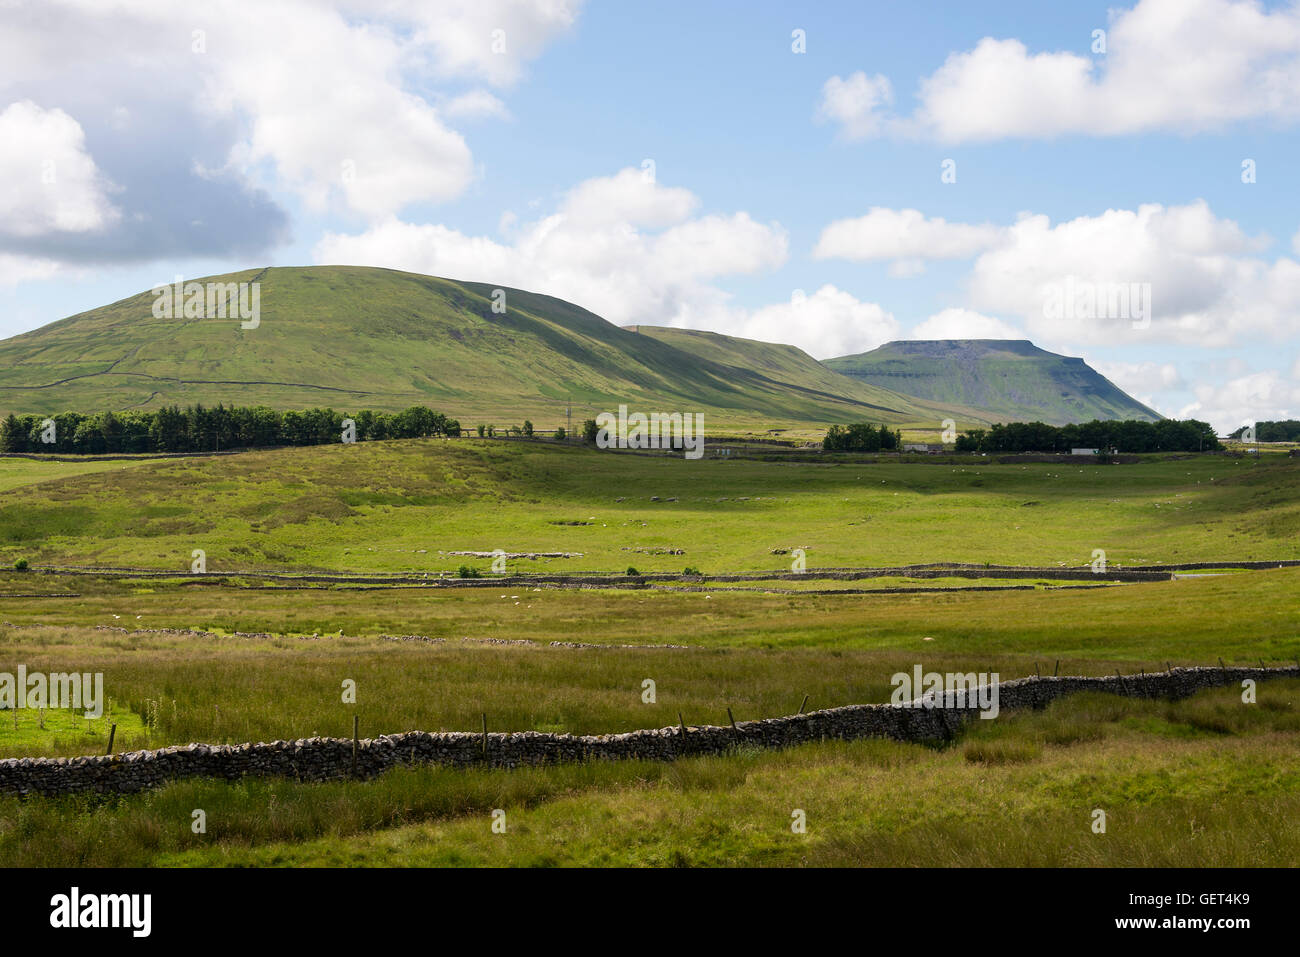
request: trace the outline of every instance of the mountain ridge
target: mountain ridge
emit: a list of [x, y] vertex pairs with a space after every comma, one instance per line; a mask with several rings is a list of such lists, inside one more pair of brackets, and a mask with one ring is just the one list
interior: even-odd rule
[[[768, 375], [748, 360], [758, 345], [732, 339], [728, 349], [691, 350], [662, 337], [626, 331], [576, 304], [528, 291], [373, 267], [316, 266], [259, 268], [189, 280], [201, 284], [260, 281], [260, 318], [255, 328], [241, 329], [239, 320], [154, 316], [152, 292], [143, 292], [0, 342], [0, 414], [140, 408], [171, 404], [264, 404], [279, 410], [324, 405], [392, 411], [415, 404], [432, 406], [471, 427], [480, 422], [506, 426], [531, 418], [540, 429], [572, 423], [626, 403], [708, 412], [714, 425], [763, 429], [775, 424], [816, 429], [835, 422], [871, 420], [891, 425], [934, 424], [953, 410], [844, 377], [802, 382], [794, 374]], [[822, 368], [806, 356], [809, 378]], [[498, 294], [504, 295], [504, 313], [493, 310]]]
[[896, 340], [868, 352], [825, 360], [823, 365], [870, 384], [941, 403], [970, 405], [1000, 415], [1002, 421], [1042, 421], [1055, 426], [1098, 419], [1133, 419], [1156, 422], [1164, 416], [1136, 400], [1078, 358], [1051, 353], [1026, 340], [969, 339], [965, 340]]

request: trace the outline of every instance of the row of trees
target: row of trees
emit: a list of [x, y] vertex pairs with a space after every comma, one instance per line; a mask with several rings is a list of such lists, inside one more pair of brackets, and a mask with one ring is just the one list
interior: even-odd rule
[[1054, 426], [1039, 422], [996, 424], [987, 430], [972, 429], [957, 437], [955, 449], [959, 452], [1022, 453], [1066, 453], [1077, 448], [1094, 448], [1105, 452], [1112, 449], [1126, 453], [1217, 451], [1222, 449], [1212, 427], [1202, 421], [1165, 419], [1156, 422], [1095, 420], [1088, 423]]
[[[238, 448], [316, 445], [344, 441], [346, 437], [358, 441], [462, 434], [459, 422], [429, 408], [414, 406], [396, 414], [366, 410], [351, 415], [321, 408], [282, 412], [264, 407], [191, 406], [183, 409], [175, 405], [152, 411], [103, 412], [88, 416], [69, 411], [49, 417], [11, 414], [0, 421], [0, 452], [55, 452], [83, 454], [193, 452]], [[344, 425], [347, 419], [353, 420], [350, 429]]]
[[[1264, 421], [1256, 423], [1254, 441], [1259, 442], [1293, 442], [1300, 441], [1300, 421], [1294, 420], [1284, 420], [1282, 421]], [[1243, 439], [1248, 427], [1243, 426], [1229, 435], [1239, 440]]]
[[901, 432], [888, 430], [883, 424], [878, 428], [868, 423], [855, 423], [847, 426], [831, 425], [823, 442], [823, 449], [829, 451], [851, 451], [874, 452], [900, 450], [902, 446]]
[[[530, 420], [525, 420], [522, 426], [512, 425], [505, 428], [500, 433], [509, 436], [521, 436], [531, 438], [535, 433], [534, 426]], [[478, 424], [476, 433], [481, 437], [495, 437], [499, 434], [497, 427], [492, 424]], [[562, 438], [564, 436], [556, 436]]]

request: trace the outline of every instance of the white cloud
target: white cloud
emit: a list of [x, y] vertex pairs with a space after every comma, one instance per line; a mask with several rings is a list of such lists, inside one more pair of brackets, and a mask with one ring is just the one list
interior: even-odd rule
[[1025, 334], [1020, 329], [1002, 320], [962, 308], [948, 308], [930, 317], [912, 330], [908, 338], [919, 340], [958, 339], [1025, 339]]
[[21, 282], [51, 279], [63, 273], [65, 268], [57, 261], [10, 254], [0, 253], [0, 288], [14, 286]]
[[[519, 81], [529, 62], [574, 24], [582, 0], [397, 0], [313, 2], [309, 0], [211, 0], [202, 10], [149, 0], [50, 0], [39, 8], [21, 6], [0, 34], [0, 61], [7, 64], [0, 92], [18, 83], [50, 92], [52, 102], [75, 101], [103, 116], [106, 128], [122, 128], [143, 101], [142, 118], [169, 116], [181, 122], [172, 134], [176, 143], [200, 141], [216, 128], [228, 137], [227, 168], [272, 187], [293, 190], [314, 210], [341, 209], [378, 221], [414, 203], [446, 201], [461, 194], [478, 174], [469, 146], [447, 120], [506, 115], [505, 106], [494, 94], [478, 89], [452, 97], [438, 89], [442, 82], [469, 79], [504, 87]], [[69, 106], [71, 116], [87, 119]]]
[[837, 258], [855, 261], [890, 260], [904, 264], [896, 275], [914, 274], [918, 261], [969, 258], [997, 243], [1005, 230], [989, 225], [972, 225], [950, 222], [938, 217], [928, 218], [916, 209], [897, 210], [873, 206], [866, 216], [833, 221], [823, 229], [813, 252], [815, 259]]
[[566, 194], [561, 212], [570, 221], [596, 227], [623, 222], [636, 226], [660, 227], [681, 222], [689, 216], [699, 203], [689, 189], [662, 187], [644, 170], [628, 168], [611, 177], [598, 177], [580, 183]]
[[838, 123], [847, 139], [861, 139], [881, 133], [881, 111], [894, 100], [891, 85], [887, 78], [878, 74], [870, 78], [860, 70], [845, 79], [835, 75], [827, 80], [823, 87], [821, 100], [816, 113], [818, 119]]
[[[1032, 337], [1075, 343], [1098, 343], [1165, 341], [1218, 347], [1253, 336], [1284, 340], [1296, 332], [1294, 304], [1300, 300], [1300, 264], [1283, 256], [1270, 263], [1254, 254], [1262, 243], [1245, 236], [1235, 222], [1216, 217], [1203, 201], [1183, 206], [1142, 205], [1136, 210], [1114, 210], [1053, 225], [1045, 215], [1025, 215], [1008, 229], [1001, 243], [977, 257], [968, 283], [971, 307], [1022, 316]], [[1101, 291], [1129, 284], [1150, 284], [1150, 328], [1137, 328], [1128, 316], [1099, 313], [1097, 317], [1049, 318], [1047, 305], [1054, 297], [1088, 288]]]
[[343, 5], [360, 16], [373, 16], [377, 10], [408, 25], [412, 31], [413, 55], [427, 55], [427, 64], [436, 74], [450, 77], [473, 76], [502, 87], [518, 82], [528, 63], [541, 55], [545, 47], [574, 26], [584, 0], [439, 0], [433, 3], [421, 0], [352, 0]]
[[1195, 389], [1196, 401], [1180, 412], [1180, 417], [1192, 416], [1210, 422], [1223, 435], [1249, 422], [1300, 418], [1300, 383], [1273, 369], [1252, 373], [1221, 383], [1198, 385]]
[[487, 118], [509, 119], [509, 112], [501, 100], [486, 90], [476, 89], [447, 100], [442, 107], [443, 114], [450, 118], [469, 120]]
[[[1300, 117], [1300, 11], [1294, 5], [1270, 10], [1254, 0], [1142, 0], [1134, 8], [1113, 13], [1107, 32], [1105, 55], [1095, 57], [1072, 51], [1032, 52], [1020, 40], [985, 37], [969, 52], [954, 53], [919, 85], [917, 110], [906, 118], [887, 114], [882, 100], [859, 95], [839, 119], [849, 137], [901, 131], [952, 143], [1009, 137], [1044, 138], [1067, 134], [1117, 135], [1156, 130], [1191, 132], [1220, 129], [1243, 120], [1264, 119], [1290, 124]], [[1086, 51], [1090, 38], [1081, 37], [1080, 49]]]
[[111, 187], [86, 149], [83, 130], [76, 120], [60, 109], [45, 109], [30, 101], [12, 103], [0, 113], [0, 181], [7, 185], [0, 193], [0, 231], [17, 237], [31, 237], [53, 232], [82, 232], [100, 229], [118, 216], [107, 195]]
[[763, 341], [797, 345], [818, 360], [868, 351], [888, 341], [900, 338], [901, 328], [894, 316], [875, 303], [860, 301], [849, 293], [827, 283], [810, 296], [794, 296], [791, 302], [769, 305], [751, 313], [737, 312], [723, 322], [718, 331]]
[[557, 212], [528, 223], [509, 222], [509, 242], [467, 235], [439, 224], [417, 225], [391, 218], [358, 235], [328, 234], [315, 246], [316, 262], [385, 266], [470, 281], [490, 282], [557, 296], [580, 305], [617, 324], [639, 323], [706, 327], [715, 318], [727, 319], [726, 293], [708, 283], [719, 276], [751, 273], [777, 267], [785, 261], [789, 245], [785, 232], [779, 225], [758, 223], [745, 212], [687, 218], [699, 202], [689, 191], [642, 180], [640, 170], [626, 169], [617, 174], [579, 183], [562, 198]]
[[[246, 132], [230, 154], [236, 165], [247, 170], [271, 162], [278, 183], [301, 194], [312, 209], [322, 210], [337, 201], [369, 218], [381, 218], [411, 203], [444, 201], [459, 195], [471, 182], [475, 173], [471, 151], [461, 135], [447, 127], [436, 109], [401, 83], [399, 65], [416, 51], [386, 29], [351, 23], [335, 11], [295, 2], [281, 5], [261, 5], [255, 10], [233, 9], [213, 27], [217, 35], [208, 37], [209, 53], [194, 59], [207, 68], [207, 102], [217, 111], [246, 117]], [[251, 21], [235, 14], [251, 13]]]
[[1135, 394], [1155, 389], [1158, 393], [1186, 389], [1186, 384], [1177, 366], [1170, 362], [1161, 363], [1152, 361], [1136, 362], [1108, 361], [1090, 361], [1090, 365], [1125, 392]]
[[[1025, 213], [1009, 226], [963, 223], [928, 217], [914, 209], [872, 208], [866, 216], [834, 221], [824, 228], [813, 251], [814, 258], [890, 262], [889, 275], [900, 278], [916, 275], [928, 260], [974, 258], [966, 283], [963, 307], [974, 311], [944, 313], [943, 328], [969, 327], [978, 311], [1019, 317], [1026, 330], [1016, 335], [1059, 346], [1148, 342], [1161, 342], [1216, 347], [1252, 339], [1289, 340], [1297, 334], [1296, 304], [1300, 302], [1300, 262], [1282, 255], [1271, 260], [1261, 255], [1269, 238], [1248, 236], [1234, 221], [1217, 217], [1203, 200], [1180, 206], [1144, 205], [1135, 210], [1115, 209], [1054, 224], [1047, 216]], [[1106, 297], [1113, 291], [1125, 292], [1130, 311], [1107, 312]], [[1053, 302], [1076, 302], [1078, 307], [1053, 313]], [[1006, 325], [982, 318], [981, 327], [1006, 330]], [[1086, 296], [1096, 293], [1099, 305], [1087, 313]]]

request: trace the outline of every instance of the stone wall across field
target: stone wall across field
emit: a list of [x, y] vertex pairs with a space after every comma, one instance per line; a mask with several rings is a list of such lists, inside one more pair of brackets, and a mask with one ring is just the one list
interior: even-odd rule
[[[649, 729], [611, 735], [589, 736], [543, 733], [411, 732], [361, 740], [355, 744], [351, 739], [319, 738], [233, 745], [194, 744], [112, 755], [75, 758], [20, 758], [0, 761], [0, 793], [56, 795], [87, 792], [132, 793], [183, 778], [203, 777], [233, 780], [248, 775], [319, 781], [372, 777], [398, 765], [435, 764], [453, 767], [510, 767], [596, 760], [670, 760], [691, 755], [718, 754], [743, 746], [781, 748], [818, 740], [884, 737], [913, 743], [948, 740], [977, 713], [973, 693], [967, 703], [950, 692], [938, 700], [922, 698], [908, 706], [888, 704], [857, 705], [723, 726]], [[1078, 677], [1031, 677], [1003, 682], [998, 686], [1000, 710], [1040, 708], [1065, 695], [1086, 691], [1100, 691], [1132, 697], [1178, 699], [1207, 688], [1241, 684], [1242, 680], [1300, 676], [1300, 665], [1280, 668], [1181, 668], [1138, 676]]]

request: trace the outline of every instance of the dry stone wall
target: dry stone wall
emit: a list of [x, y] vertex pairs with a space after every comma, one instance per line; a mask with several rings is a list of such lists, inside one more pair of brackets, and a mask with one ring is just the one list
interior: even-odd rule
[[[373, 776], [399, 765], [434, 764], [455, 767], [483, 766], [510, 767], [596, 760], [672, 760], [686, 756], [722, 753], [738, 747], [781, 748], [824, 739], [852, 740], [877, 736], [912, 742], [942, 741], [952, 737], [977, 712], [972, 694], [968, 705], [950, 693], [939, 700], [919, 699], [910, 706], [887, 704], [857, 705], [723, 726], [649, 729], [614, 735], [580, 736], [534, 732], [494, 733], [414, 731], [358, 741], [355, 751], [352, 739], [320, 738], [233, 745], [192, 744], [105, 756], [70, 758], [20, 758], [0, 761], [0, 793], [55, 795], [89, 792], [132, 793], [184, 778], [203, 777], [232, 780], [248, 775], [321, 781]], [[1183, 698], [1207, 688], [1239, 684], [1249, 678], [1300, 677], [1300, 665], [1281, 668], [1181, 668], [1138, 676], [1080, 677], [1028, 677], [999, 684], [999, 709], [1041, 708], [1060, 697], [1084, 691], [1099, 691], [1140, 698]]]

